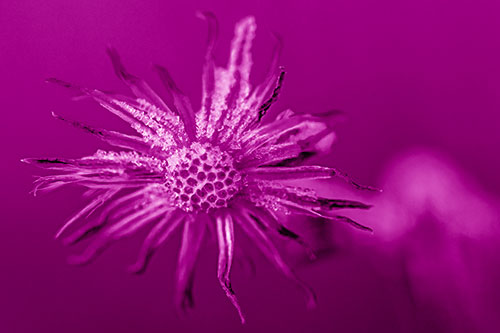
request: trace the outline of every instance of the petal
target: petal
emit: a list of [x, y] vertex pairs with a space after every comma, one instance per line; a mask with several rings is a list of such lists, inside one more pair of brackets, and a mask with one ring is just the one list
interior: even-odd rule
[[92, 260], [113, 242], [118, 240], [137, 231], [142, 227], [165, 214], [170, 210], [173, 210], [169, 206], [165, 206], [162, 202], [156, 202], [158, 203], [148, 205], [143, 209], [135, 210], [132, 214], [128, 215], [117, 221], [111, 224], [105, 229], [101, 231], [97, 237], [84, 251], [81, 255], [76, 255], [69, 258], [69, 261], [74, 264], [86, 264]]
[[208, 23], [208, 38], [202, 77], [202, 99], [200, 111], [196, 115], [196, 119], [197, 137], [200, 138], [206, 136], [206, 132], [210, 116], [211, 104], [212, 104], [213, 94], [215, 87], [215, 68], [213, 52], [214, 46], [217, 39], [218, 31], [218, 23], [215, 16], [209, 12], [198, 12], [198, 17], [204, 20]]
[[252, 216], [258, 226], [264, 231], [270, 231], [295, 242], [304, 248], [308, 255], [311, 260], [316, 259], [316, 255], [311, 247], [301, 236], [294, 232], [278, 221], [277, 217], [269, 211], [263, 208], [257, 207], [244, 202], [238, 203], [247, 210]]
[[[208, 118], [207, 128], [205, 132], [206, 136], [210, 138], [213, 134], [223, 136], [236, 125], [233, 120], [236, 114], [247, 111], [241, 108], [244, 100], [250, 93], [250, 85], [249, 78], [252, 61], [250, 50], [255, 34], [256, 25], [254, 17], [246, 17], [237, 23], [235, 27], [234, 36], [231, 46], [231, 51], [228, 64], [226, 68], [215, 68], [214, 73], [214, 79], [215, 85], [212, 94], [211, 103]], [[221, 129], [224, 124], [224, 129]]]
[[[256, 87], [250, 96], [245, 100], [244, 107], [248, 112], [240, 112], [235, 120], [238, 125], [235, 128], [234, 140], [238, 140], [247, 129], [261, 120], [267, 110], [276, 99], [280, 91], [284, 76], [284, 72], [281, 67], [277, 72], [277, 66], [282, 47], [282, 42], [280, 36], [274, 35], [277, 41], [273, 52], [272, 59], [269, 66], [268, 73], [262, 83]], [[265, 100], [270, 93], [274, 86], [274, 91], [270, 96], [267, 104]]]
[[278, 77], [278, 79], [275, 87], [272, 94], [269, 99], [262, 104], [258, 109], [258, 117], [257, 121], [260, 121], [264, 116], [273, 103], [275, 103], [280, 92], [284, 78], [285, 72], [281, 71]]
[[145, 271], [150, 260], [155, 251], [170, 237], [173, 232], [186, 217], [184, 213], [178, 210], [168, 212], [165, 217], [154, 226], [148, 234], [140, 249], [138, 257], [135, 263], [129, 267], [129, 271], [137, 274], [142, 273]]
[[178, 259], [178, 264], [176, 276], [176, 290], [175, 297], [177, 306], [182, 310], [184, 310], [188, 307], [193, 307], [194, 305], [192, 293], [195, 266], [198, 255], [206, 229], [206, 225], [208, 221], [207, 216], [200, 215], [196, 218], [191, 214], [184, 223], [184, 227], [182, 235], [182, 241]]
[[258, 149], [251, 154], [248, 154], [241, 157], [239, 161], [237, 161], [238, 166], [243, 169], [254, 167], [274, 165], [283, 161], [297, 158], [302, 152], [302, 148], [298, 144], [294, 143], [283, 143], [285, 144], [280, 144], [262, 147], [263, 148]]
[[82, 217], [91, 215], [94, 211], [105, 203], [119, 191], [118, 189], [113, 189], [111, 190], [105, 190], [102, 194], [98, 195], [86, 206], [80, 210], [67, 221], [59, 230], [54, 237], [57, 238], [69, 227], [77, 221]]
[[138, 98], [141, 98], [151, 102], [159, 108], [167, 111], [172, 112], [164, 102], [145, 81], [128, 72], [125, 68], [116, 49], [108, 45], [107, 53], [110, 58], [115, 72], [118, 77], [127, 84], [127, 85]]
[[135, 152], [113, 152], [97, 151], [94, 155], [78, 159], [45, 159], [28, 158], [21, 161], [50, 169], [57, 169], [64, 172], [68, 172], [68, 174], [63, 174], [40, 177], [35, 183], [35, 190], [48, 190], [67, 184], [76, 184], [94, 189], [103, 188], [132, 187], [137, 187], [147, 185], [153, 183], [164, 183], [164, 171], [163, 166], [164, 162], [155, 158], [143, 156]]
[[335, 169], [327, 167], [317, 166], [300, 166], [296, 167], [263, 167], [247, 169], [246, 172], [248, 177], [253, 180], [287, 180], [310, 179], [326, 179], [331, 178], [336, 175]]
[[245, 319], [243, 315], [234, 292], [231, 286], [230, 276], [234, 250], [234, 230], [232, 217], [227, 213], [220, 216], [216, 217], [217, 236], [219, 247], [218, 268], [217, 273], [219, 282], [226, 295], [238, 312], [242, 323], [245, 323]]
[[321, 120], [308, 115], [302, 115], [276, 121], [260, 127], [254, 130], [247, 132], [241, 139], [243, 148], [242, 152], [246, 154], [250, 154], [255, 150], [262, 146], [288, 142], [299, 143], [326, 130], [327, 128], [326, 124]]
[[[262, 119], [269, 109], [277, 100], [284, 78], [285, 71], [281, 71], [278, 77], [275, 89], [269, 99], [259, 106], [254, 106], [255, 100], [251, 97], [232, 107], [239, 112], [233, 112], [231, 118], [224, 123], [224, 127], [222, 131], [222, 136], [220, 137], [220, 141], [225, 142], [232, 138], [232, 140], [238, 142], [241, 135], [247, 128], [257, 124]], [[256, 112], [252, 111], [256, 109]]]
[[[74, 231], [63, 240], [65, 245], [74, 244], [84, 239], [100, 230], [106, 223], [111, 221], [114, 219], [119, 218], [133, 211], [135, 206], [141, 203], [146, 195], [152, 191], [152, 187], [147, 187], [137, 190], [129, 194], [116, 199], [110, 202], [95, 219], [87, 222], [81, 227]], [[60, 230], [56, 236], [61, 236], [64, 230]]]
[[373, 229], [367, 226], [361, 224], [345, 216], [339, 215], [334, 214], [330, 211], [318, 209], [307, 209], [302, 206], [296, 204], [291, 202], [284, 202], [284, 201], [280, 203], [286, 206], [292, 210], [290, 211], [300, 214], [313, 217], [320, 217], [327, 220], [338, 222], [346, 223], [358, 229], [365, 231], [373, 232]]
[[103, 171], [104, 174], [106, 171], [127, 172], [131, 173], [134, 172], [148, 174], [156, 172], [160, 174], [164, 171], [162, 161], [153, 157], [140, 155], [134, 151], [128, 152], [123, 151], [119, 152], [98, 150], [94, 155], [85, 157], [78, 159], [48, 158], [25, 158], [20, 161], [47, 169], [54, 169], [63, 171], [80, 172], [90, 172], [97, 173]]
[[289, 279], [299, 286], [303, 291], [305, 295], [308, 308], [316, 307], [316, 298], [311, 288], [309, 287], [298, 278], [293, 271], [283, 260], [281, 256], [271, 240], [263, 230], [258, 226], [257, 222], [248, 210], [242, 209], [232, 211], [233, 216], [237, 216], [236, 220], [241, 227], [250, 238], [259, 248], [271, 263]]
[[194, 140], [196, 135], [195, 132], [194, 112], [190, 101], [188, 97], [181, 92], [170, 75], [166, 68], [158, 65], [154, 65], [153, 67], [158, 74], [167, 91], [172, 98], [175, 109], [179, 115], [183, 122], [185, 130], [190, 140]]
[[296, 115], [290, 110], [286, 110], [279, 114], [274, 121], [265, 125], [242, 132], [240, 150], [239, 154], [246, 156], [256, 153], [261, 149], [265, 149], [270, 146], [288, 143], [294, 143], [300, 146], [303, 154], [308, 154], [311, 156], [318, 153], [328, 153], [335, 139], [335, 135], [332, 128], [333, 122], [339, 115], [339, 111], [332, 111], [322, 114], [313, 115], [309, 114]]
[[255, 180], [287, 180], [310, 179], [327, 179], [335, 177], [340, 178], [356, 188], [360, 190], [379, 191], [378, 189], [372, 187], [359, 184], [352, 179], [346, 174], [334, 168], [319, 166], [298, 166], [296, 167], [265, 167], [253, 168], [245, 170], [249, 178]]
[[135, 130], [143, 136], [144, 140], [154, 146], [158, 146], [167, 151], [176, 145], [181, 143], [184, 132], [183, 128], [179, 126], [180, 122], [171, 115], [160, 114], [159, 109], [150, 105], [146, 100], [134, 100], [124, 96], [105, 93], [96, 89], [92, 89], [76, 86], [58, 79], [50, 78], [46, 82], [54, 83], [78, 92], [93, 99], [106, 109], [128, 123]]
[[318, 197], [313, 190], [292, 186], [285, 186], [279, 183], [267, 182], [260, 182], [248, 187], [249, 190], [258, 191], [253, 195], [262, 195], [262, 194], [274, 196], [278, 200], [287, 200], [298, 204], [307, 208], [313, 208], [327, 210], [348, 208], [363, 209], [368, 209], [372, 206], [357, 201], [325, 198], [323, 197]]
[[69, 120], [52, 112], [53, 117], [59, 120], [69, 123], [75, 127], [83, 130], [87, 132], [96, 136], [102, 140], [114, 146], [128, 149], [136, 151], [145, 154], [159, 156], [164, 155], [164, 152], [151, 146], [145, 142], [144, 142], [142, 138], [125, 134], [119, 132], [96, 128], [90, 126], [77, 121]]
[[[261, 182], [248, 187], [246, 191], [250, 191], [250, 197], [259, 199], [254, 204], [261, 205], [270, 209], [277, 209], [282, 208], [286, 214], [292, 213], [314, 217], [318, 217], [339, 222], [347, 223], [359, 229], [367, 231], [372, 231], [372, 229], [344, 216], [338, 215], [331, 211], [335, 209], [348, 208], [369, 209], [371, 206], [355, 201], [330, 199], [317, 197], [311, 190], [294, 187], [285, 186], [268, 182]], [[256, 208], [250, 208], [248, 204], [242, 203], [243, 206], [261, 221], [266, 221], [266, 218], [258, 214]], [[287, 229], [281, 232], [288, 233]]]

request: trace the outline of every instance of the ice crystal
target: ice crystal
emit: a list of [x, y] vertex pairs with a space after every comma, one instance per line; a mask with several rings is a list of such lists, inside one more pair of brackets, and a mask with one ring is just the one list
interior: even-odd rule
[[370, 229], [334, 212], [343, 208], [369, 208], [359, 202], [318, 197], [313, 190], [284, 185], [283, 180], [343, 178], [358, 188], [367, 188], [355, 183], [337, 170], [326, 166], [304, 165], [304, 161], [310, 156], [328, 151], [335, 134], [327, 125], [327, 115], [296, 114], [287, 109], [264, 124], [262, 120], [279, 95], [284, 76], [282, 68], [277, 67], [278, 51], [274, 53], [269, 72], [263, 82], [253, 88], [250, 82], [251, 45], [255, 35], [256, 25], [253, 17], [247, 17], [237, 23], [227, 67], [216, 67], [212, 53], [215, 41], [216, 22], [211, 14], [201, 14], [209, 24], [209, 37], [202, 77], [202, 99], [200, 108], [196, 113], [189, 100], [178, 88], [165, 68], [154, 66], [169, 95], [167, 102], [158, 96], [146, 82], [127, 72], [114, 48], [107, 49], [116, 74], [132, 90], [134, 98], [76, 86], [56, 79], [48, 79], [93, 100], [128, 123], [139, 135], [131, 135], [92, 127], [54, 114], [56, 118], [70, 123], [125, 151], [98, 151], [93, 155], [78, 159], [32, 158], [23, 161], [60, 172], [37, 179], [34, 191], [51, 190], [71, 183], [87, 188], [91, 199], [87, 205], [67, 221], [57, 234], [67, 244], [73, 244], [90, 236], [95, 237], [82, 254], [71, 258], [74, 263], [88, 263], [109, 244], [134, 233], [144, 227], [151, 227], [131, 271], [142, 272], [154, 251], [165, 242], [176, 228], [183, 228], [177, 275], [176, 302], [181, 309], [192, 306], [192, 286], [195, 263], [206, 229], [214, 230], [218, 243], [218, 277], [221, 287], [238, 312], [243, 323], [244, 318], [231, 285], [230, 276], [234, 250], [234, 225], [245, 233], [277, 269], [303, 289], [309, 306], [315, 305], [315, 297], [311, 289], [299, 280], [282, 258], [272, 241], [273, 234], [280, 235], [307, 247], [299, 235], [283, 225], [279, 218], [283, 215], [298, 214], [324, 218], [333, 221], [346, 222], [363, 229]]

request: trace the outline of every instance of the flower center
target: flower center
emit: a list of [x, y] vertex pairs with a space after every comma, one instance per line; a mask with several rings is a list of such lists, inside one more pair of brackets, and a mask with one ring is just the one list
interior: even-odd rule
[[197, 143], [193, 143], [190, 148], [182, 148], [167, 159], [170, 171], [170, 175], [167, 176], [178, 206], [186, 212], [191, 212], [195, 211], [206, 212], [212, 209], [226, 207], [228, 203], [240, 188], [241, 176], [234, 168], [232, 157], [226, 152], [222, 151], [219, 147]]

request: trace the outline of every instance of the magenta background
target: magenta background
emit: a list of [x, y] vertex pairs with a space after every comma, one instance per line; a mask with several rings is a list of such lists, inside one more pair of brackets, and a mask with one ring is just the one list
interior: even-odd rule
[[[256, 76], [261, 78], [272, 49], [271, 31], [284, 37], [285, 46], [281, 62], [289, 72], [276, 109], [289, 107], [302, 112], [340, 109], [348, 113], [347, 121], [338, 127], [339, 140], [330, 161], [365, 183], [379, 185], [382, 172], [395, 155], [414, 147], [426, 147], [444, 153], [493, 195], [500, 190], [500, 126], [500, 6], [497, 1], [339, 1], [212, 1], [0, 1], [0, 69], [3, 119], [0, 123], [3, 155], [1, 187], [2, 217], [0, 225], [0, 332], [196, 332], [200, 331], [375, 332], [421, 331], [436, 332], [457, 329], [449, 321], [461, 321], [459, 313], [442, 319], [432, 308], [417, 308], [417, 317], [405, 292], [405, 281], [391, 274], [392, 258], [363, 247], [298, 270], [301, 277], [315, 288], [320, 298], [316, 311], [305, 311], [300, 293], [259, 257], [256, 278], [246, 276], [237, 268], [233, 274], [235, 287], [249, 323], [242, 328], [234, 311], [216, 283], [214, 245], [206, 245], [195, 286], [197, 307], [186, 320], [178, 320], [173, 308], [173, 271], [177, 255], [178, 239], [165, 246], [155, 258], [147, 274], [138, 278], [124, 272], [126, 265], [133, 262], [140, 236], [118, 244], [85, 269], [65, 264], [66, 251], [52, 236], [67, 216], [81, 206], [80, 191], [70, 189], [33, 198], [29, 193], [34, 175], [43, 173], [19, 162], [23, 156], [82, 156], [104, 146], [93, 138], [51, 118], [50, 110], [103, 127], [126, 129], [125, 125], [89, 101], [73, 102], [66, 91], [44, 83], [45, 78], [52, 77], [107, 90], [126, 90], [115, 77], [104, 51], [107, 44], [114, 45], [131, 71], [159, 85], [148, 68], [153, 61], [169, 68], [179, 84], [197, 103], [207, 26], [193, 15], [199, 9], [212, 11], [219, 17], [221, 36], [216, 53], [220, 64], [226, 59], [234, 22], [248, 14], [256, 15], [258, 27], [254, 51]], [[387, 276], [374, 268], [374, 263], [387, 264]], [[491, 253], [477, 257], [482, 263], [497, 259]], [[487, 290], [488, 295], [498, 299], [499, 290]], [[482, 327], [495, 332], [494, 324]], [[489, 310], [498, 310], [494, 301]]]

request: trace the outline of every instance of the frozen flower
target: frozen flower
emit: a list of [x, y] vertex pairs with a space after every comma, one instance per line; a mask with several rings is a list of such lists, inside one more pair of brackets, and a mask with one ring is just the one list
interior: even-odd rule
[[98, 151], [93, 155], [75, 159], [47, 158], [27, 159], [23, 161], [60, 172], [37, 179], [34, 191], [54, 189], [69, 183], [87, 188], [91, 202], [67, 221], [57, 234], [57, 238], [65, 234], [64, 243], [73, 244], [92, 235], [93, 240], [83, 253], [71, 258], [74, 263], [87, 263], [111, 243], [147, 227], [151, 227], [131, 271], [142, 272], [154, 251], [165, 242], [176, 228], [183, 228], [176, 278], [176, 302], [181, 309], [192, 306], [193, 272], [200, 245], [207, 231], [216, 236], [218, 243], [218, 277], [221, 287], [238, 312], [243, 323], [244, 318], [231, 285], [230, 274], [235, 249], [234, 228], [242, 230], [262, 252], [286, 277], [296, 282], [304, 290], [308, 306], [315, 305], [315, 297], [311, 289], [298, 279], [292, 270], [283, 260], [271, 239], [275, 233], [307, 247], [301, 237], [283, 224], [280, 216], [294, 214], [323, 217], [332, 221], [346, 222], [363, 229], [369, 229], [335, 212], [343, 208], [369, 208], [361, 202], [318, 197], [312, 190], [286, 185], [286, 180], [342, 178], [359, 188], [364, 188], [331, 167], [302, 164], [309, 156], [328, 150], [334, 135], [326, 123], [327, 115], [296, 114], [288, 110], [263, 123], [267, 111], [277, 99], [285, 73], [277, 65], [277, 51], [272, 59], [270, 71], [262, 83], [252, 88], [249, 78], [252, 61], [250, 50], [256, 27], [253, 16], [245, 18], [236, 25], [227, 67], [215, 66], [212, 53], [216, 32], [216, 21], [211, 14], [202, 14], [209, 24], [209, 39], [202, 79], [202, 97], [200, 109], [195, 112], [189, 100], [178, 88], [165, 68], [159, 66], [155, 68], [168, 93], [168, 101], [163, 100], [141, 79], [127, 72], [114, 48], [107, 49], [116, 74], [133, 91], [134, 97], [106, 93], [100, 90], [78, 87], [56, 79], [49, 79], [92, 99], [131, 125], [138, 135], [131, 135], [95, 128], [54, 115], [124, 151]]

